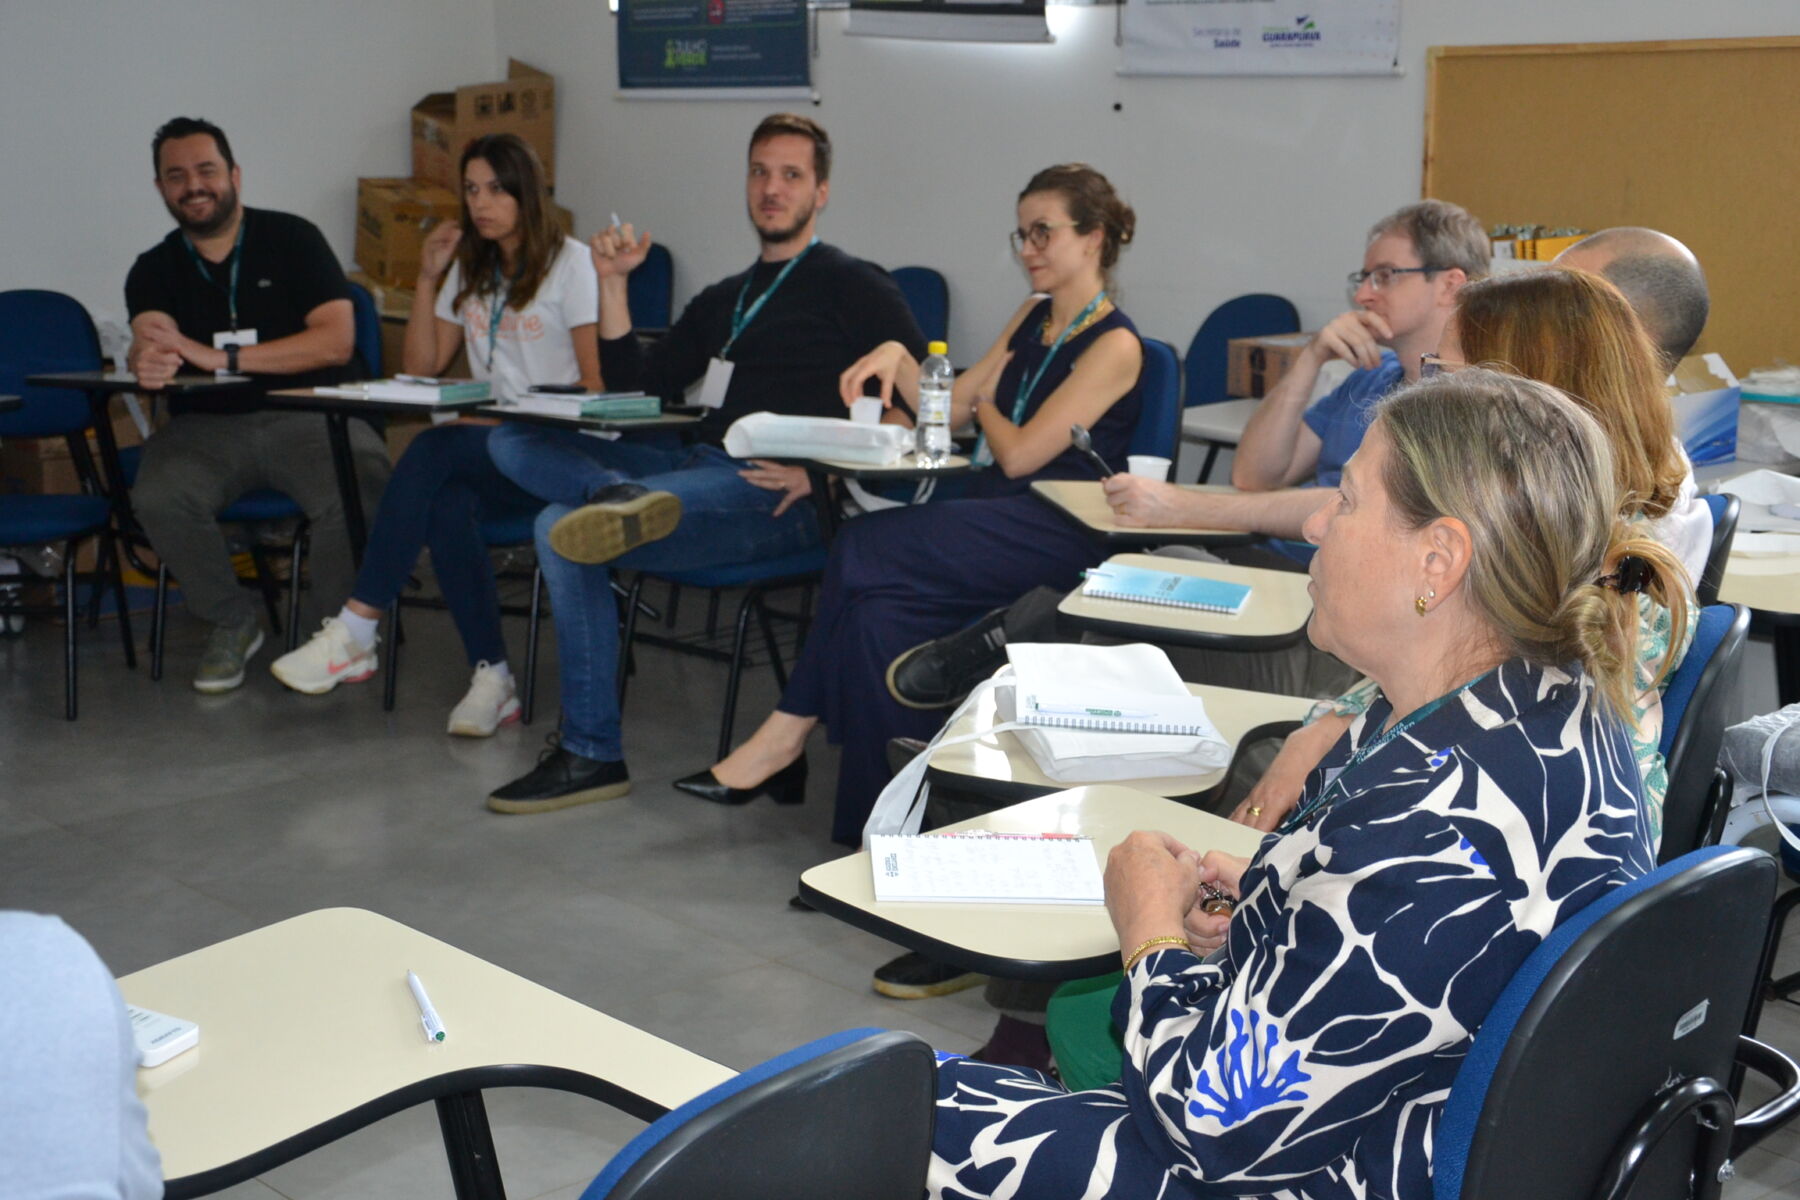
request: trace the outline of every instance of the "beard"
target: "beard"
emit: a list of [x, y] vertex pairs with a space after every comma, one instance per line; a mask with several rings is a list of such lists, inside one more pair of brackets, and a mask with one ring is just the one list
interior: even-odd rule
[[778, 245], [790, 242], [800, 235], [812, 219], [816, 211], [816, 203], [810, 203], [795, 213], [792, 222], [785, 226], [776, 228], [767, 228], [757, 222], [754, 209], [751, 213], [752, 224], [763, 244]]
[[[238, 210], [238, 196], [232, 184], [226, 181], [216, 189], [190, 188], [173, 204], [165, 198], [165, 205], [179, 227], [191, 237], [209, 237], [226, 227]], [[197, 195], [210, 196], [214, 201], [212, 216], [202, 221], [190, 220], [181, 205]]]

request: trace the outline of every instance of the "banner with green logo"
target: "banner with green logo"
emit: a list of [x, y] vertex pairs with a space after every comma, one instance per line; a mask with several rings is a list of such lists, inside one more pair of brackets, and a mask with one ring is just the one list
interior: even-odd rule
[[1329, 3], [1271, 0], [1245, 4], [1242, 0], [1126, 0], [1122, 16], [1123, 50], [1121, 75], [1295, 75], [1398, 74], [1400, 0], [1333, 0]]
[[806, 0], [620, 0], [617, 22], [617, 50], [620, 89], [758, 89], [811, 87]]

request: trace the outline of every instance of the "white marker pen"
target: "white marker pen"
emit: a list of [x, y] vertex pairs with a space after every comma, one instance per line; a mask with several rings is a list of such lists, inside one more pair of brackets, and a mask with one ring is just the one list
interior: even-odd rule
[[409, 969], [406, 976], [407, 982], [421, 1014], [421, 1025], [427, 1041], [440, 1043], [446, 1039], [447, 1033], [418, 976]]

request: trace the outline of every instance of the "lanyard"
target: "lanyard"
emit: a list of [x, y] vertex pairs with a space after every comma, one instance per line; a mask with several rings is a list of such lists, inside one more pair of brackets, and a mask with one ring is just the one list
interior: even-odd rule
[[1488, 674], [1486, 672], [1416, 709], [1379, 736], [1361, 747], [1314, 799], [1292, 814], [1278, 826], [1276, 832], [1282, 834], [1290, 833], [1306, 824], [1330, 804], [1348, 794], [1342, 779], [1360, 764], [1406, 731], [1427, 718]]
[[799, 254], [787, 262], [769, 286], [759, 296], [746, 313], [744, 306], [748, 290], [754, 274], [754, 268], [747, 274], [734, 306], [730, 335], [718, 353], [719, 359], [728, 359], [730, 349], [744, 329], [750, 324], [769, 298], [781, 285], [791, 272], [820, 240], [816, 235]]
[[[241, 263], [241, 249], [244, 236], [244, 221], [241, 217], [230, 259], [229, 287], [224, 289], [227, 295], [230, 328], [234, 333], [238, 328], [238, 311], [237, 298], [239, 274]], [[184, 234], [183, 241], [193, 258], [202, 277], [216, 286], [220, 286], [207, 268], [196, 247]]]
[[490, 309], [490, 316], [487, 339], [487, 353], [485, 363], [485, 368], [491, 377], [497, 346], [497, 340], [507, 299], [507, 287], [503, 276], [497, 264], [494, 274], [495, 297]]
[[[1106, 299], [1106, 293], [1103, 288], [1057, 336], [1034, 373], [1027, 379], [1022, 376], [1011, 417], [1013, 424], [1020, 425], [1029, 397], [1041, 381], [1055, 356], [1073, 332], [1081, 327]], [[978, 440], [974, 460], [978, 464], [985, 465], [993, 461], [984, 433]]]

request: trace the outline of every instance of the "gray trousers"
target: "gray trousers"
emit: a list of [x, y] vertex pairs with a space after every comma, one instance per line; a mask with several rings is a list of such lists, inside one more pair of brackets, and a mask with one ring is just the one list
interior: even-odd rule
[[[186, 413], [176, 416], [146, 444], [138, 477], [131, 493], [132, 504], [158, 555], [181, 585], [187, 610], [215, 626], [256, 621], [254, 597], [239, 585], [217, 514], [244, 493], [263, 487], [284, 491], [304, 510], [311, 524], [309, 560], [314, 601], [332, 613], [350, 594], [355, 579], [341, 497], [332, 463], [325, 417], [311, 413], [260, 411], [238, 414]], [[385, 444], [364, 421], [349, 421], [351, 443], [366, 514], [372, 516], [390, 470]]]

